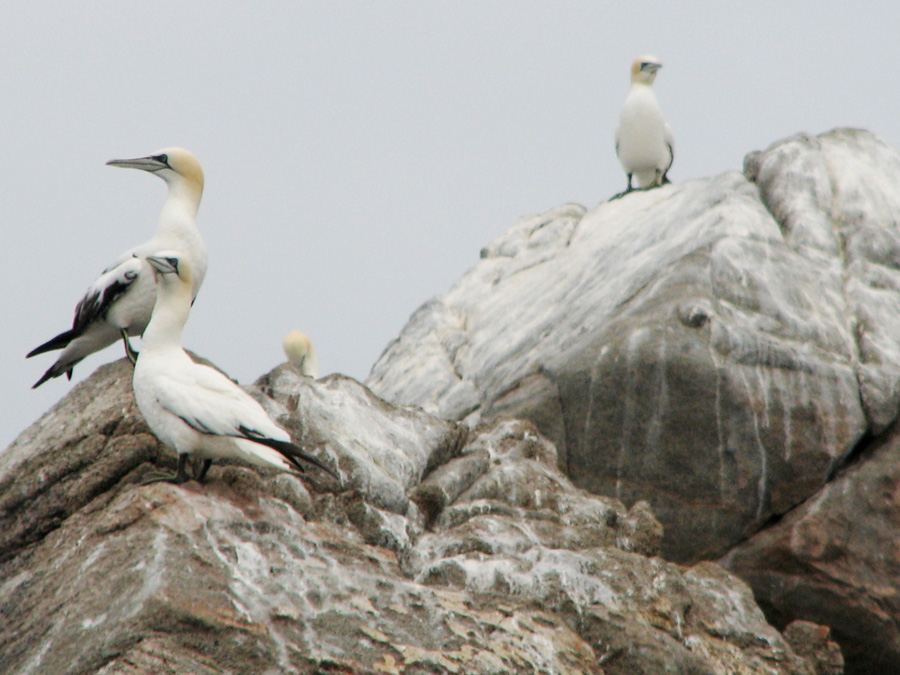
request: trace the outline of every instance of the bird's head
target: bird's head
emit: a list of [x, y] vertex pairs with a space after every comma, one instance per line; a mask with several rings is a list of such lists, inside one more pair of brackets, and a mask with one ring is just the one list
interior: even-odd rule
[[199, 162], [193, 154], [184, 148], [171, 147], [162, 149], [148, 156], [130, 159], [115, 159], [108, 161], [106, 165], [144, 170], [158, 175], [168, 183], [180, 179], [193, 184], [202, 192], [204, 184], [204, 174]]
[[303, 359], [311, 350], [311, 342], [306, 334], [298, 330], [294, 330], [287, 334], [283, 340], [283, 350], [290, 361], [298, 364], [302, 363]]
[[661, 62], [655, 57], [648, 55], [644, 55], [637, 58], [633, 63], [631, 69], [631, 79], [632, 83], [652, 84], [656, 76], [657, 72], [662, 66]]
[[145, 258], [153, 270], [154, 276], [158, 283], [170, 283], [176, 281], [180, 281], [184, 284], [190, 286], [192, 279], [192, 272], [191, 267], [187, 259], [180, 253], [176, 251], [163, 251]]

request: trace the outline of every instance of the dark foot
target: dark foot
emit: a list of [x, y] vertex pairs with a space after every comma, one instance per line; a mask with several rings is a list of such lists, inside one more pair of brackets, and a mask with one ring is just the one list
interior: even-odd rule
[[654, 184], [649, 187], [660, 187], [667, 184], [671, 183], [667, 176], [667, 170], [663, 171], [657, 170]]
[[127, 358], [131, 361], [132, 365], [135, 365], [138, 356], [138, 352], [134, 350], [129, 340], [127, 332], [125, 329], [121, 329], [121, 333], [125, 348]]
[[181, 477], [176, 474], [170, 474], [159, 472], [153, 472], [148, 474], [140, 483], [140, 485], [147, 485], [160, 482], [166, 482], [179, 485], [189, 480], [188, 476]]
[[168, 482], [177, 485], [187, 482], [190, 478], [186, 469], [188, 454], [180, 454], [178, 460], [178, 471], [174, 476], [170, 474], [155, 472], [148, 474], [146, 478], [141, 482], [141, 486], [159, 482]]
[[204, 459], [202, 465], [200, 469], [195, 476], [195, 480], [199, 483], [203, 483], [207, 473], [212, 464], [212, 459]]
[[627, 186], [625, 190], [611, 197], [608, 201], [612, 201], [618, 199], [631, 192], [635, 190], [632, 186], [632, 174], [628, 173], [627, 176], [628, 181]]
[[657, 171], [656, 186], [661, 186], [672, 183], [667, 177], [668, 168], [664, 171]]
[[613, 201], [618, 199], [632, 192], [641, 189], [639, 188], [634, 188], [630, 186], [625, 190], [616, 194], [609, 199], [609, 201]]

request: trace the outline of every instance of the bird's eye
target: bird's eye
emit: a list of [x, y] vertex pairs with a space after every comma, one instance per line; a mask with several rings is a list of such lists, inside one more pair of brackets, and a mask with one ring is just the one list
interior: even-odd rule
[[152, 159], [156, 160], [168, 166], [168, 156], [165, 154], [161, 154], [159, 155], [153, 156]]
[[177, 273], [178, 270], [178, 259], [174, 257], [167, 257], [166, 260], [173, 268]]

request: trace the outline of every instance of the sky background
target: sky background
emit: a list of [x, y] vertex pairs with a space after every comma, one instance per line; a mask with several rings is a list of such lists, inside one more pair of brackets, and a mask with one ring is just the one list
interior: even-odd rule
[[654, 89], [675, 136], [675, 163], [669, 175], [674, 182], [741, 169], [744, 155], [797, 132], [819, 133], [841, 125], [867, 128], [899, 147], [900, 2], [789, 2], [427, 2], [230, 2], [226, 0], [49, 2], [8, 0], [0, 5], [0, 135], [3, 141], [3, 276], [0, 381], [0, 449], [100, 365], [123, 356], [119, 344], [81, 362], [71, 384], [62, 377], [29, 389], [56, 357], [23, 358], [32, 348], [70, 327], [75, 305], [94, 278], [124, 250], [153, 236], [166, 185], [154, 175], [104, 166], [108, 159], [144, 156], [165, 146], [182, 145], [196, 154], [205, 169], [206, 187], [197, 222], [209, 249], [209, 270], [185, 332], [185, 346], [207, 357], [246, 385], [282, 361], [281, 338], [293, 328], [308, 332], [317, 349], [322, 375], [337, 371], [361, 380], [420, 303], [445, 292], [478, 258], [480, 249], [519, 219], [570, 201], [591, 207], [624, 188], [625, 179], [613, 150], [613, 133], [629, 84], [629, 64], [639, 54], [652, 53], [664, 63]]

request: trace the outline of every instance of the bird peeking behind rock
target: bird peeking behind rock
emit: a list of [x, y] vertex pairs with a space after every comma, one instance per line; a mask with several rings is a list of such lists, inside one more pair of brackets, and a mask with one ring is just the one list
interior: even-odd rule
[[667, 173], [673, 163], [673, 137], [670, 127], [665, 121], [659, 108], [652, 86], [658, 71], [663, 65], [653, 56], [641, 56], [634, 61], [631, 68], [631, 87], [622, 108], [615, 138], [616, 152], [628, 180], [626, 189], [612, 198], [618, 198], [634, 190], [632, 179], [636, 180], [639, 189], [650, 189], [668, 183]]
[[97, 278], [77, 305], [72, 327], [31, 351], [26, 358], [58, 349], [63, 350], [57, 360], [32, 387], [36, 388], [51, 378], [66, 374], [70, 380], [74, 366], [87, 356], [108, 346], [121, 337], [124, 341], [126, 353], [133, 362], [136, 356], [127, 338], [142, 334], [149, 321], [156, 297], [153, 272], [144, 258], [163, 249], [177, 249], [189, 260], [194, 271], [191, 292], [192, 298], [196, 297], [207, 269], [207, 252], [195, 223], [204, 185], [203, 171], [195, 156], [184, 148], [164, 148], [144, 158], [109, 160], [108, 165], [142, 170], [157, 175], [168, 184], [168, 195], [161, 212], [156, 233], [152, 239], [125, 252]]
[[318, 363], [315, 351], [311, 341], [306, 334], [298, 330], [294, 330], [287, 334], [283, 340], [283, 350], [290, 363], [297, 367], [302, 375], [311, 377], [314, 379], [318, 378]]
[[237, 458], [254, 465], [272, 467], [287, 471], [305, 472], [300, 460], [313, 465], [335, 477], [332, 470], [291, 442], [288, 432], [275, 423], [257, 401], [219, 371], [194, 362], [181, 347], [182, 333], [191, 308], [193, 271], [189, 260], [178, 251], [165, 251], [146, 257], [156, 276], [157, 297], [150, 321], [144, 333], [140, 355], [134, 367], [133, 388], [136, 402], [149, 427], [160, 441], [178, 452], [178, 470], [175, 476], [156, 474], [143, 482], [165, 481], [179, 484], [189, 480], [186, 468], [188, 457], [194, 456], [204, 461], [196, 479], [202, 481], [215, 458]]

